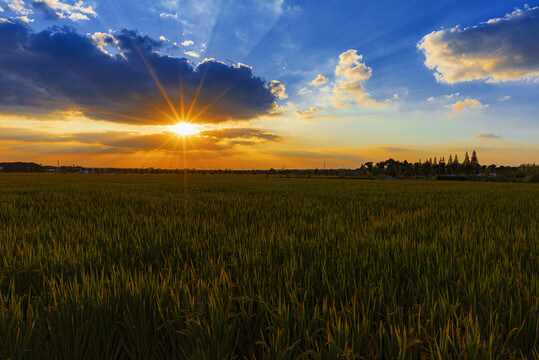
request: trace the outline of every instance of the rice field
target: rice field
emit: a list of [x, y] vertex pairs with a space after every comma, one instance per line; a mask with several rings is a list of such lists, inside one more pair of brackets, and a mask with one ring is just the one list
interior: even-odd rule
[[242, 175], [148, 175], [0, 174], [0, 359], [320, 359], [539, 359], [539, 186], [534, 184], [418, 181], [382, 181]]

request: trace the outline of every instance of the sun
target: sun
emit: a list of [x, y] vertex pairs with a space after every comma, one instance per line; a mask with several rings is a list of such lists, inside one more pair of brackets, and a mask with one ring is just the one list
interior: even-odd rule
[[195, 135], [199, 133], [200, 133], [200, 126], [195, 124], [184, 122], [180, 122], [176, 124], [168, 127], [171, 131], [178, 135], [182, 136]]

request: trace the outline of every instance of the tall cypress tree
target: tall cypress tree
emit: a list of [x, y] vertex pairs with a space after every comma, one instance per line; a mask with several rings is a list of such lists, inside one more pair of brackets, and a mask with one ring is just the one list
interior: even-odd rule
[[473, 150], [471, 160], [471, 165], [475, 174], [479, 173], [481, 168], [481, 167], [478, 161], [477, 155], [475, 150]]
[[470, 160], [467, 150], [465, 153], [465, 157], [463, 162], [463, 166], [464, 164], [465, 166], [470, 164]]

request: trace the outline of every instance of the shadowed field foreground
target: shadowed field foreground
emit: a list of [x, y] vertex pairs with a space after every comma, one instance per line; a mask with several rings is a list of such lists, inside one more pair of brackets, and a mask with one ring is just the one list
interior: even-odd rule
[[36, 175], [0, 174], [0, 358], [109, 359], [211, 359], [462, 358], [539, 358], [539, 186], [530, 184], [454, 183], [427, 181], [368, 181], [221, 175]]

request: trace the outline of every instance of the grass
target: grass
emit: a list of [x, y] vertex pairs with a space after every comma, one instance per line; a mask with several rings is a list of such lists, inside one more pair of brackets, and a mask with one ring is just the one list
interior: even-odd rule
[[531, 184], [406, 181], [389, 182], [226, 175], [122, 175], [0, 174], [0, 359], [53, 359], [188, 359], [323, 359], [522, 358], [539, 359], [539, 186]]

